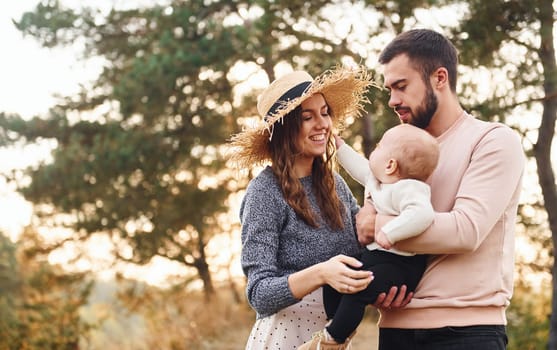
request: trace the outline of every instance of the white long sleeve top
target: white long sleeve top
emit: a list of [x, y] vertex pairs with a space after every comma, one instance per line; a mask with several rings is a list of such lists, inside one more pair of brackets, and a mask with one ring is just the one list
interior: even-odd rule
[[[429, 185], [424, 182], [412, 179], [403, 179], [391, 184], [384, 184], [380, 183], [369, 168], [367, 159], [346, 144], [343, 144], [337, 151], [337, 157], [340, 164], [353, 178], [365, 187], [366, 198], [370, 197], [379, 214], [397, 216], [381, 228], [391, 243], [397, 242], [420, 234], [430, 226], [434, 218], [434, 211], [430, 202], [431, 193]], [[401, 255], [414, 255], [415, 253], [394, 248], [387, 251]], [[373, 242], [366, 247], [370, 250], [383, 249], [377, 243]]]

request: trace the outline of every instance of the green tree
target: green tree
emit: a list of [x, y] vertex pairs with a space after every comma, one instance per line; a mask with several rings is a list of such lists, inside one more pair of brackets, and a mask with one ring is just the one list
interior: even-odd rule
[[84, 274], [68, 272], [49, 264], [46, 260], [48, 251], [47, 246], [34, 231], [28, 229], [17, 243], [12, 243], [5, 235], [0, 234], [0, 320], [0, 349], [77, 349], [81, 340], [86, 339], [91, 326], [81, 321], [80, 309], [87, 301], [91, 283], [86, 281]]
[[515, 284], [512, 301], [507, 311], [508, 321], [507, 331], [509, 340], [508, 350], [536, 350], [547, 349], [547, 341], [549, 334], [549, 320], [548, 316], [551, 311], [551, 290], [546, 289], [540, 290], [519, 279]]
[[[522, 1], [350, 1], [173, 1], [169, 5], [127, 10], [67, 9], [57, 1], [47, 0], [15, 22], [23, 34], [34, 36], [44, 47], [65, 46], [77, 41], [85, 43], [84, 57], [101, 57], [105, 59], [104, 69], [98, 79], [75, 96], [69, 96], [43, 116], [26, 121], [16, 116], [0, 115], [0, 145], [26, 141], [54, 140], [53, 161], [26, 170], [31, 182], [22, 182], [19, 189], [36, 207], [41, 219], [52, 220], [63, 214], [70, 215], [75, 240], [84, 240], [96, 232], [108, 233], [115, 244], [120, 259], [143, 265], [158, 255], [195, 269], [208, 295], [214, 290], [206, 254], [208, 240], [225, 230], [219, 224], [219, 215], [227, 210], [227, 195], [245, 187], [226, 167], [221, 149], [225, 140], [251, 116], [256, 116], [254, 90], [244, 92], [240, 89], [261, 73], [271, 81], [281, 63], [316, 74], [348, 58], [375, 68], [374, 55], [381, 50], [387, 37], [412, 27], [434, 25], [421, 22], [420, 9], [433, 11], [444, 6], [458, 6], [464, 13], [458, 24], [442, 28], [459, 47], [464, 70], [468, 72], [485, 69], [492, 78], [502, 73], [506, 78], [502, 84], [490, 86], [487, 96], [479, 95], [479, 85], [461, 80], [462, 100], [468, 110], [485, 119], [505, 121], [508, 114], [539, 109], [542, 121], [535, 140], [528, 144], [531, 136], [538, 128], [525, 129], [518, 124], [530, 155], [535, 157], [554, 244], [556, 239], [555, 180], [551, 169], [550, 152], [555, 126], [555, 57], [553, 45], [554, 10], [550, 0]], [[379, 135], [396, 121], [383, 91], [373, 90], [368, 115], [356, 122], [342, 134], [368, 154]], [[335, 26], [349, 16], [353, 20], [346, 32], [338, 34]], [[527, 203], [522, 209], [536, 208], [537, 203]], [[354, 185], [356, 194], [362, 187]]]
[[19, 321], [17, 315], [17, 311], [16, 304], [19, 302], [17, 297], [21, 282], [18, 276], [18, 264], [16, 258], [16, 246], [0, 231], [0, 347], [11, 349], [18, 341], [18, 336], [17, 331], [19, 328]]
[[84, 42], [84, 57], [101, 57], [105, 59], [104, 68], [98, 79], [75, 96], [69, 96], [43, 116], [26, 121], [18, 116], [0, 114], [0, 125], [9, 131], [0, 135], [5, 144], [22, 140], [33, 142], [46, 139], [55, 141], [51, 162], [46, 162], [25, 171], [32, 181], [19, 187], [25, 198], [36, 204], [37, 214], [45, 220], [58, 219], [62, 213], [72, 218], [64, 223], [75, 231], [74, 240], [86, 240], [92, 233], [108, 234], [115, 243], [117, 258], [136, 264], [146, 264], [157, 255], [194, 269], [203, 283], [208, 298], [214, 291], [206, 250], [209, 240], [224, 230], [219, 224], [219, 217], [229, 209], [226, 200], [231, 193], [245, 186], [245, 181], [237, 181], [233, 172], [226, 168], [223, 155], [223, 145], [231, 134], [238, 131], [243, 118], [256, 115], [253, 90], [245, 102], [235, 89], [259, 72], [274, 80], [278, 63], [287, 64], [316, 73], [337, 64], [343, 56], [357, 57], [341, 40], [329, 34], [335, 23], [327, 21], [321, 10], [329, 1], [297, 1], [279, 2], [257, 1], [194, 1], [174, 1], [169, 5], [127, 10], [111, 9], [107, 14], [92, 8], [67, 9], [57, 1], [44, 1], [15, 23], [22, 33], [33, 36], [45, 47], [64, 46], [77, 41]]

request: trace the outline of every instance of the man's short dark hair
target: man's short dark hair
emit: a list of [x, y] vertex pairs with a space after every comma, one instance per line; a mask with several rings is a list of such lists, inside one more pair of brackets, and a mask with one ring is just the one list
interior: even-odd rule
[[387, 64], [394, 58], [402, 54], [407, 55], [413, 68], [421, 72], [422, 77], [426, 83], [432, 73], [440, 67], [446, 68], [448, 72], [450, 88], [456, 93], [458, 57], [458, 52], [452, 43], [443, 35], [435, 31], [427, 29], [413, 29], [400, 34], [384, 48], [379, 57], [380, 64]]

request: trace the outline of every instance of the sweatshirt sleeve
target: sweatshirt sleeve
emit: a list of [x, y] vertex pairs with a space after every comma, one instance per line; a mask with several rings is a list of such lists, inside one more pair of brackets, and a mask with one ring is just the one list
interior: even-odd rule
[[275, 187], [266, 182], [256, 179], [248, 187], [240, 209], [240, 220], [242, 224], [241, 238], [242, 243], [241, 266], [247, 278], [246, 290], [248, 302], [259, 315], [269, 315], [297, 302], [288, 286], [287, 275], [281, 272], [277, 264], [277, 256], [279, 248], [279, 236], [282, 226], [282, 219], [287, 216], [279, 199], [280, 193], [275, 193]]
[[[413, 238], [397, 243], [396, 248], [401, 250], [432, 254], [450, 254], [471, 252], [476, 250], [482, 243], [499, 220], [503, 220], [506, 211], [512, 202], [518, 197], [525, 160], [523, 150], [518, 136], [509, 127], [502, 126], [493, 128], [485, 133], [474, 147], [466, 169], [460, 181], [453, 207], [447, 212], [436, 212], [433, 224], [422, 234]], [[377, 225], [384, 225], [385, 217], [378, 216]], [[449, 240], [446, 232], [451, 232]], [[450, 150], [456, 152], [459, 150]]]
[[371, 176], [371, 171], [369, 168], [368, 162], [366, 158], [357, 152], [351, 147], [345, 143], [337, 150], [337, 156], [339, 163], [352, 178], [362, 185], [365, 186], [369, 176]]
[[415, 180], [401, 180], [392, 185], [392, 202], [394, 210], [399, 212], [399, 215], [385, 225], [381, 229], [386, 235], [390, 242], [394, 243], [420, 234], [430, 226], [434, 218], [434, 212], [430, 200], [430, 188], [426, 183]]

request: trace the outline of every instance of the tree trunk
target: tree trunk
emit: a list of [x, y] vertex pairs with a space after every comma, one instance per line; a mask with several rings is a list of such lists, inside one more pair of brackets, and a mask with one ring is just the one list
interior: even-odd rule
[[206, 301], [210, 301], [213, 297], [215, 295], [215, 291], [214, 286], [212, 282], [211, 274], [209, 269], [209, 265], [207, 263], [204, 259], [198, 259], [195, 264], [195, 266], [198, 272], [199, 276], [202, 281], [204, 294]]
[[369, 114], [365, 114], [360, 118], [362, 126], [361, 128], [362, 132], [362, 139], [363, 137], [362, 146], [365, 157], [369, 155], [373, 149], [376, 143], [374, 129], [374, 124], [370, 115]]
[[[557, 91], [557, 66], [555, 54], [553, 31], [554, 23], [553, 16], [554, 10], [552, 4], [553, 0], [546, 0], [541, 2], [540, 16], [541, 20], [541, 46], [539, 52], [544, 71], [544, 91], [546, 98], [543, 102], [543, 110], [541, 124], [538, 131], [538, 139], [534, 147], [534, 154], [536, 159], [539, 181], [543, 196], [545, 209], [547, 210], [549, 226], [552, 234], [553, 252], [557, 246], [557, 190], [551, 162], [551, 156], [552, 142], [555, 131], [557, 112], [557, 99], [554, 95]], [[557, 266], [554, 259], [552, 271], [552, 310], [550, 324], [550, 332], [548, 346], [548, 350], [557, 350]]]

